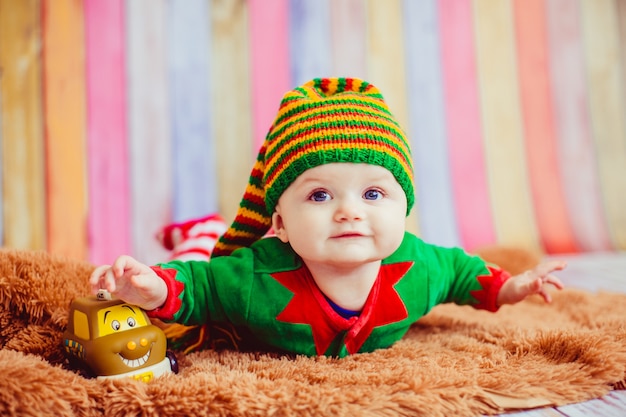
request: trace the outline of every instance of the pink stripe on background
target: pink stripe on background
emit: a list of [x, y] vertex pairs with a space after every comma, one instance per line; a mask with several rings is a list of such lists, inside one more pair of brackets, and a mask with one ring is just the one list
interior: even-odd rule
[[472, 3], [465, 0], [438, 0], [439, 11], [440, 43], [442, 62], [445, 109], [450, 156], [452, 184], [459, 233], [463, 247], [471, 251], [478, 247], [495, 243], [495, 235], [487, 180], [486, 167], [482, 137], [481, 118], [479, 104], [475, 55]]
[[120, 0], [84, 0], [85, 17], [87, 84], [87, 106], [88, 200], [89, 204], [88, 229], [89, 261], [96, 263], [110, 263], [119, 255], [130, 251], [128, 155], [127, 148], [125, 83], [125, 59], [124, 2]]
[[558, 136], [558, 152], [560, 173], [563, 179], [565, 199], [572, 221], [573, 230], [582, 251], [596, 251], [612, 249], [601, 199], [600, 181], [598, 177], [596, 155], [591, 129], [591, 118], [588, 107], [588, 95], [585, 70], [580, 13], [578, 0], [553, 0], [546, 3], [547, 12], [552, 97], [555, 111], [555, 125]]
[[283, 94], [291, 88], [289, 57], [288, 28], [288, 0], [248, 0], [249, 12], [251, 61], [250, 65], [251, 73], [254, 150], [258, 150], [262, 144], [278, 110]]
[[546, 16], [545, 5], [542, 0], [513, 0], [516, 37], [518, 70], [520, 86], [520, 98], [522, 110], [529, 177], [536, 219], [544, 249], [549, 253], [569, 253], [578, 251], [564, 199], [561, 177], [558, 164], [556, 136], [554, 122], [548, 64]]

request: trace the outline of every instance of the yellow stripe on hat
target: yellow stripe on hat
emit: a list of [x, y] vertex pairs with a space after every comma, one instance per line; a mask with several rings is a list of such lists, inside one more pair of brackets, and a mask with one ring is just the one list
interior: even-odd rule
[[404, 190], [407, 200], [407, 215], [413, 205], [415, 197], [411, 154], [406, 136], [389, 110], [377, 88], [360, 79], [315, 79], [285, 94], [276, 118], [260, 151], [245, 194], [234, 222], [216, 247], [213, 256], [225, 255], [240, 246], [245, 246], [262, 237], [271, 225], [271, 215], [280, 196], [298, 176], [308, 169], [323, 164], [338, 162], [371, 164], [380, 166], [390, 171]]

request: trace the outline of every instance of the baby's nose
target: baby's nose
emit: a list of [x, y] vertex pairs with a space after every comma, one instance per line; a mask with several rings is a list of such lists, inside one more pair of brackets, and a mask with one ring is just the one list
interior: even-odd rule
[[363, 211], [358, 203], [350, 200], [344, 200], [339, 203], [336, 214], [336, 219], [339, 221], [350, 221], [359, 220], [363, 218]]

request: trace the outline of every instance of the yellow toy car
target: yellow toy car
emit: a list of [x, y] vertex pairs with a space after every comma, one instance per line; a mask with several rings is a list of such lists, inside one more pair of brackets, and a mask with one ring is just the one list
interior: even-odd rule
[[71, 302], [68, 320], [68, 325], [63, 337], [63, 342], [66, 352], [74, 359], [86, 366], [92, 375], [101, 378], [116, 378], [129, 377], [147, 382], [158, 376], [171, 372], [178, 373], [178, 365], [174, 354], [166, 350], [167, 344], [166, 336], [160, 328], [152, 324], [144, 311], [139, 307], [125, 303], [118, 299], [112, 299], [108, 294], [100, 293], [95, 296], [77, 298]]

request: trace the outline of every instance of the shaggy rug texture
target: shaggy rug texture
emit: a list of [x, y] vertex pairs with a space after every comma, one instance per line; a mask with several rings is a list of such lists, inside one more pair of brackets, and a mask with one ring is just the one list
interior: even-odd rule
[[595, 294], [569, 289], [554, 293], [554, 302], [548, 306], [536, 296], [514, 306], [506, 306], [495, 314], [452, 305], [440, 305], [411, 328], [406, 337], [391, 348], [341, 359], [208, 350], [187, 354], [178, 351], [180, 374], [161, 377], [148, 383], [128, 379], [108, 381], [86, 378], [68, 365], [61, 345], [70, 299], [88, 294], [87, 277], [94, 266], [84, 262], [70, 261], [38, 252], [0, 250], [0, 415], [40, 416], [195, 415], [261, 416], [304, 415], [360, 416], [375, 415], [437, 416], [494, 414], [547, 405], [560, 405], [597, 398], [612, 389], [623, 389], [626, 370], [626, 296], [608, 293]]

